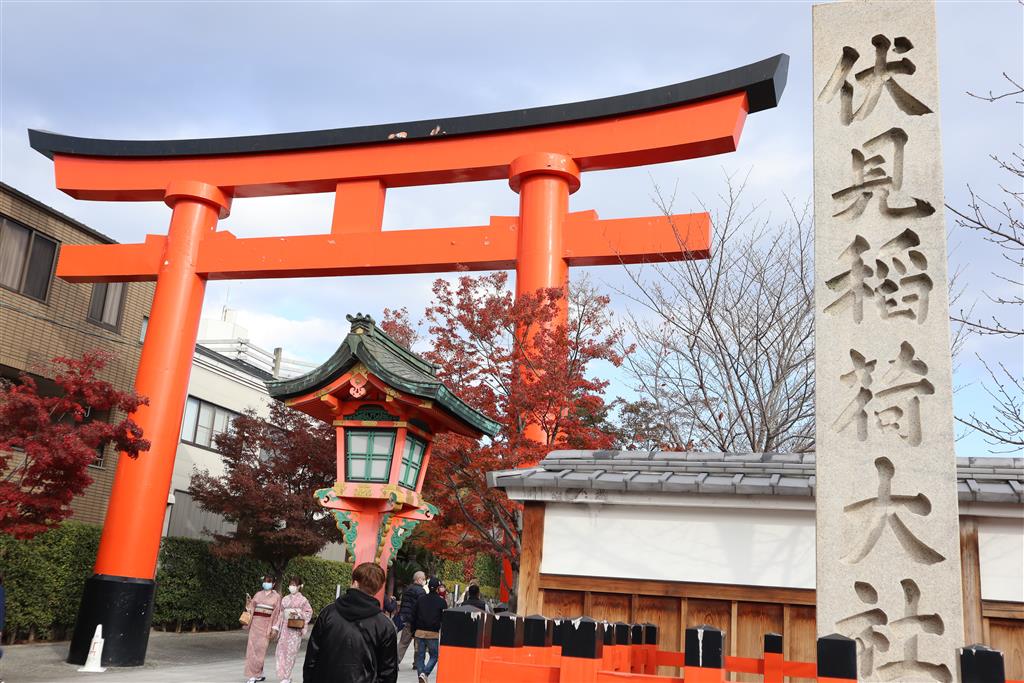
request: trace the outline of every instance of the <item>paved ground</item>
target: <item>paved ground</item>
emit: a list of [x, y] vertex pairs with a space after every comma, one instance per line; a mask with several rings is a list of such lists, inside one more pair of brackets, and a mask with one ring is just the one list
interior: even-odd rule
[[[78, 673], [75, 666], [64, 663], [69, 643], [22, 645], [4, 647], [4, 657], [0, 660], [0, 679], [6, 683], [80, 683], [84, 681], [134, 683], [244, 683], [243, 664], [247, 633], [240, 631], [210, 633], [184, 634], [153, 632], [150, 637], [146, 666], [126, 669], [109, 669], [103, 674]], [[398, 679], [399, 683], [415, 683], [416, 677], [411, 668], [413, 652], [411, 646], [401, 666]], [[276, 683], [273, 654], [267, 656], [265, 668], [268, 683]], [[293, 683], [301, 683], [301, 652], [294, 671]]]

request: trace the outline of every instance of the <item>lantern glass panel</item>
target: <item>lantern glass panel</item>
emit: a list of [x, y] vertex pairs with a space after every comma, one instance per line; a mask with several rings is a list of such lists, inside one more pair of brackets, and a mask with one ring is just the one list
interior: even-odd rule
[[347, 479], [352, 480], [362, 480], [366, 478], [366, 460], [355, 458], [349, 460], [348, 464]]
[[391, 455], [393, 451], [394, 439], [394, 432], [387, 434], [378, 431], [374, 436], [372, 443], [372, 453], [375, 455]]
[[410, 434], [406, 439], [403, 451], [402, 464], [399, 482], [401, 486], [415, 490], [418, 480], [426, 447], [426, 443], [414, 437]]
[[395, 437], [395, 430], [381, 429], [347, 429], [345, 433], [346, 443], [346, 481], [385, 482], [389, 480]]
[[346, 450], [350, 453], [367, 453], [369, 450], [369, 435], [365, 432], [356, 433], [351, 431], [347, 433], [348, 443]]

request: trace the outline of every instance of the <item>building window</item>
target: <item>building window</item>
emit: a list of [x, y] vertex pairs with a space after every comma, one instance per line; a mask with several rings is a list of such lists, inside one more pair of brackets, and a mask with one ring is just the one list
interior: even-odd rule
[[0, 223], [0, 286], [13, 290], [32, 298], [45, 302], [47, 298], [57, 252], [58, 242], [37, 232], [4, 217]]
[[113, 282], [111, 283], [97, 283], [93, 287], [87, 318], [89, 321], [112, 330], [117, 330], [120, 322], [120, 317], [125, 294], [125, 283]]
[[93, 462], [88, 465], [91, 467], [99, 469], [103, 469], [105, 462], [105, 447], [97, 449], [97, 455]]
[[206, 448], [215, 448], [215, 437], [228, 431], [231, 421], [239, 414], [208, 402], [189, 396], [187, 399], [182, 424], [181, 441]]
[[407, 435], [403, 452], [401, 473], [399, 483], [404, 487], [415, 490], [418, 480], [426, 447], [426, 443], [410, 435]]
[[346, 445], [346, 481], [385, 482], [389, 480], [395, 437], [395, 430], [383, 430], [347, 429], [345, 433]]

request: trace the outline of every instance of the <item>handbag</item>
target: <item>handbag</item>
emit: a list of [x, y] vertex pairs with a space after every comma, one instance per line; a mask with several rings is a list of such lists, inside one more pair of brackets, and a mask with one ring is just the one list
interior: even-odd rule
[[245, 608], [239, 617], [239, 621], [243, 626], [247, 626], [251, 624], [252, 619], [252, 615], [249, 610], [252, 605], [252, 600], [248, 593], [246, 595], [246, 604]]
[[300, 629], [304, 628], [305, 624], [304, 620], [300, 618], [289, 618], [287, 621], [287, 627], [291, 629]]

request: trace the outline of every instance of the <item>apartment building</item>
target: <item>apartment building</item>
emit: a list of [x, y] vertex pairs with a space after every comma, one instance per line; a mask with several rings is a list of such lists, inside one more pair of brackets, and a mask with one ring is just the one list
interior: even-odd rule
[[[55, 390], [53, 357], [78, 357], [94, 348], [108, 352], [112, 358], [100, 376], [122, 390], [132, 389], [141, 351], [141, 342], [153, 298], [154, 283], [73, 284], [53, 277], [61, 247], [68, 245], [115, 243], [112, 239], [6, 184], [0, 182], [0, 377], [14, 379], [24, 372], [33, 376], [42, 390]], [[93, 484], [72, 503], [73, 519], [98, 525], [103, 522], [119, 454], [109, 446], [89, 469]], [[122, 416], [114, 415], [93, 417], [118, 421]]]

